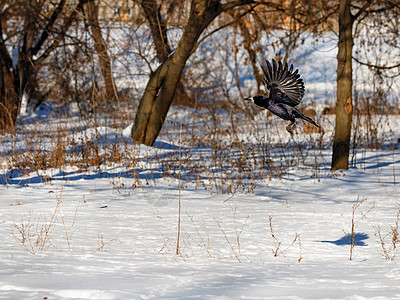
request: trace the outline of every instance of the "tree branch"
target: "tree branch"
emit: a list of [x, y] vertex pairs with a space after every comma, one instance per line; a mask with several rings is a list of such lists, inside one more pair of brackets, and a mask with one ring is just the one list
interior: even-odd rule
[[55, 48], [57, 48], [61, 41], [63, 37], [71, 25], [73, 21], [76, 17], [77, 13], [82, 10], [84, 5], [88, 2], [92, 1], [94, 0], [80, 0], [77, 6], [71, 13], [69, 17], [65, 22], [60, 31], [57, 37], [55, 37], [53, 42], [44, 52], [40, 57], [35, 60], [35, 63], [38, 64], [42, 63], [50, 54]]
[[149, 25], [153, 38], [156, 50], [158, 60], [161, 62], [165, 60], [172, 51], [170, 47], [169, 42], [167, 36], [167, 29], [165, 20], [161, 17], [160, 8], [155, 0], [142, 0], [140, 4], [144, 12], [146, 20], [148, 21]]
[[238, 6], [240, 6], [248, 4], [252, 4], [257, 3], [253, 0], [235, 0], [237, 1], [232, 1], [221, 5], [220, 8], [221, 12], [223, 12], [229, 10]]
[[369, 63], [366, 63], [361, 61], [353, 56], [352, 59], [356, 61], [358, 63], [362, 65], [364, 65], [373, 68], [381, 70], [388, 70], [398, 68], [400, 67], [400, 63], [395, 65], [389, 66], [380, 66]]
[[369, 0], [357, 13], [353, 16], [353, 20], [356, 20], [361, 14], [365, 12], [368, 8], [374, 1], [375, 0]]
[[262, 5], [278, 9], [284, 11], [282, 8], [282, 5], [278, 3], [267, 1], [263, 1], [245, 0], [239, 0], [235, 1], [232, 1], [221, 5], [220, 8], [221, 12], [223, 12], [229, 10], [238, 6], [241, 6], [251, 4], [255, 4], [256, 6], [261, 5]]
[[[199, 40], [198, 40], [191, 53], [192, 54], [193, 54], [201, 43], [206, 39], [217, 32], [233, 24], [243, 17], [244, 16], [255, 7], [255, 6], [253, 7], [247, 11], [244, 12], [237, 17], [233, 20], [213, 30], [207, 34], [206, 34]], [[256, 5], [258, 5], [257, 3]]]
[[53, 28], [54, 24], [62, 10], [64, 6], [65, 2], [65, 0], [61, 0], [59, 4], [54, 10], [51, 16], [49, 21], [43, 31], [38, 41], [35, 45], [32, 50], [32, 55], [36, 55], [43, 45], [49, 36], [50, 32]]

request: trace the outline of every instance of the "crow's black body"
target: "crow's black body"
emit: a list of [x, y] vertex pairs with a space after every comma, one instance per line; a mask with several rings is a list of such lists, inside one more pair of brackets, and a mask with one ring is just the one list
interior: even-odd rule
[[246, 98], [246, 100], [252, 100], [257, 105], [267, 109], [282, 119], [287, 120], [291, 122], [286, 128], [288, 132], [292, 134], [294, 129], [296, 118], [300, 118], [307, 121], [316, 126], [319, 126], [311, 119], [303, 114], [295, 108], [301, 101], [304, 95], [304, 84], [302, 79], [301, 79], [297, 69], [293, 73], [293, 65], [291, 65], [289, 70], [287, 63], [283, 66], [281, 60], [277, 63], [273, 59], [271, 63], [267, 62], [267, 66], [262, 68], [265, 76], [264, 81], [269, 92], [269, 97], [259, 96], [255, 96], [250, 98]]

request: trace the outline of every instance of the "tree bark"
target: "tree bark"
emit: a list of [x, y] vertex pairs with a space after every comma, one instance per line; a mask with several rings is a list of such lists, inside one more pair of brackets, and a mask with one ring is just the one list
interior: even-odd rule
[[337, 72], [337, 94], [335, 131], [333, 147], [332, 161], [331, 170], [344, 169], [348, 169], [348, 159], [349, 157], [353, 107], [352, 102], [352, 60], [353, 38], [352, 32], [354, 20], [350, 10], [351, 8], [351, 0], [340, 0], [339, 9], [339, 35], [337, 61], [338, 61]]
[[86, 5], [88, 9], [88, 18], [91, 29], [94, 42], [94, 46], [99, 58], [99, 64], [102, 74], [104, 82], [107, 100], [114, 102], [118, 100], [117, 91], [112, 73], [111, 64], [111, 60], [108, 54], [106, 44], [102, 36], [101, 31], [99, 24], [98, 17], [98, 8], [94, 2], [95, 1], [89, 1]]
[[337, 70], [337, 92], [336, 115], [335, 133], [334, 137], [331, 170], [348, 169], [348, 163], [350, 148], [352, 121], [353, 106], [352, 101], [352, 53], [354, 41], [352, 30], [355, 20], [362, 15], [375, 0], [368, 0], [358, 11], [354, 16], [351, 14], [352, 0], [339, 0], [339, 31], [338, 52], [337, 59], [338, 63]]
[[[155, 46], [156, 54], [158, 61], [161, 62], [165, 61], [172, 52], [168, 38], [167, 33], [167, 25], [165, 19], [161, 15], [161, 6], [157, 4], [156, 0], [141, 0], [141, 6], [145, 14], [146, 18], [148, 22]], [[177, 84], [176, 92], [172, 104], [179, 105], [194, 106], [193, 100], [189, 97], [181, 80]]]
[[[3, 62], [1, 62], [0, 71], [0, 131], [2, 131], [9, 128], [13, 129], [18, 112], [18, 98], [15, 92], [13, 74], [10, 69], [5, 66]], [[4, 56], [0, 54], [0, 59], [3, 60]]]
[[162, 8], [157, 4], [156, 0], [142, 0], [140, 4], [145, 14], [145, 16], [148, 22], [155, 46], [156, 54], [158, 61], [163, 62], [168, 56], [172, 51], [170, 47], [169, 42], [167, 36], [167, 26], [164, 18], [162, 18], [160, 10]]
[[174, 53], [168, 56], [155, 72], [151, 75], [145, 91], [136, 114], [134, 126], [132, 130], [132, 137], [136, 142], [148, 145], [152, 145], [156, 139], [161, 129], [174, 96], [176, 88], [182, 72], [187, 60], [196, 47], [197, 41], [199, 37], [206, 27], [222, 12], [237, 6], [253, 3], [253, 0], [241, 0], [233, 1], [223, 4], [219, 1], [203, 0], [193, 0], [191, 5], [190, 14], [188, 21], [178, 45]]
[[16, 98], [14, 94], [13, 78], [12, 67], [12, 60], [8, 52], [5, 44], [3, 38], [3, 26], [6, 26], [5, 18], [3, 18], [3, 8], [6, 3], [0, 3], [0, 10], [1, 11], [0, 18], [0, 71], [0, 130], [3, 131], [3, 130], [11, 127], [13, 128], [13, 119], [12, 115], [16, 112], [13, 111], [18, 107], [18, 103], [15, 103]]

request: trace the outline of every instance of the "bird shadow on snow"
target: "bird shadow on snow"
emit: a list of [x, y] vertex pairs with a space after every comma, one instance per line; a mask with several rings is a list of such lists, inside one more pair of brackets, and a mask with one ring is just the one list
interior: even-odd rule
[[[346, 235], [341, 238], [337, 240], [335, 240], [329, 241], [327, 240], [319, 241], [325, 243], [329, 243], [334, 244], [338, 246], [349, 245], [351, 245], [352, 241], [352, 239], [351, 235]], [[354, 241], [356, 246], [367, 246], [367, 245], [364, 241], [368, 239], [369, 237], [367, 234], [363, 233], [355, 233], [354, 236]]]

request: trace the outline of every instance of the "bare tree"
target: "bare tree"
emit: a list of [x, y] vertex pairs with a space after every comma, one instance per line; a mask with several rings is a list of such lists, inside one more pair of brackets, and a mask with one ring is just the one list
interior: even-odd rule
[[118, 101], [118, 96], [117, 91], [112, 73], [110, 56], [108, 54], [107, 47], [105, 42], [102, 36], [101, 29], [99, 24], [98, 15], [98, 7], [93, 0], [89, 0], [86, 5], [88, 18], [94, 42], [94, 46], [99, 58], [99, 64], [102, 74], [104, 82], [106, 95], [108, 101]]
[[222, 13], [236, 7], [256, 3], [251, 0], [241, 0], [231, 1], [224, 3], [214, 0], [193, 0], [191, 4], [189, 16], [181, 38], [177, 47], [173, 53], [167, 57], [155, 71], [151, 75], [141, 100], [136, 114], [134, 126], [132, 130], [132, 138], [139, 143], [148, 145], [152, 145], [156, 139], [161, 129], [174, 96], [177, 85], [187, 60], [197, 47], [197, 43], [199, 38], [202, 33], [215, 18]]
[[[144, 12], [145, 17], [148, 22], [153, 39], [155, 47], [156, 53], [157, 58], [159, 62], [163, 63], [172, 52], [168, 38], [167, 33], [167, 20], [161, 16], [161, 4], [158, 4], [156, 0], [142, 0], [140, 4]], [[187, 94], [184, 86], [182, 82], [185, 80], [182, 77], [185, 75], [181, 74], [181, 79], [178, 83], [173, 101], [173, 103], [178, 105], [181, 104], [191, 106], [193, 105], [192, 100]], [[168, 7], [167, 11], [169, 14], [173, 14], [175, 9], [178, 5], [178, 1], [171, 1], [168, 3]]]
[[368, 13], [373, 13], [382, 12], [386, 10], [392, 9], [400, 4], [398, 2], [371, 0], [358, 2], [350, 0], [339, 0], [339, 30], [338, 53], [337, 58], [338, 62], [337, 71], [337, 94], [335, 131], [331, 166], [332, 170], [343, 169], [348, 169], [352, 123], [353, 105], [352, 97], [353, 87], [352, 72], [353, 74], [352, 66], [354, 38], [353, 32], [355, 21], [360, 18], [365, 18]]
[[257, 91], [259, 94], [261, 90], [260, 87], [263, 83], [264, 78], [258, 67], [256, 57], [257, 53], [255, 49], [254, 50], [254, 45], [259, 38], [260, 30], [255, 30], [251, 31], [249, 23], [253, 23], [245, 17], [241, 18], [240, 15], [241, 11], [237, 10], [229, 12], [233, 17], [238, 19], [235, 25], [239, 27], [241, 35], [243, 38], [243, 48], [247, 51], [249, 60], [251, 64], [252, 68], [257, 84]]
[[[13, 129], [17, 119], [20, 102], [25, 92], [29, 96], [33, 94], [37, 84], [36, 77], [43, 63], [62, 41], [67, 31], [87, 0], [80, 0], [74, 9], [67, 15], [63, 15], [66, 5], [66, 0], [61, 0], [55, 3], [53, 8], [48, 14], [44, 10], [45, 5], [51, 2], [31, 0], [7, 0], [0, 3], [0, 119], [0, 130]], [[7, 22], [11, 20], [17, 21], [18, 26], [11, 27], [16, 22]], [[9, 49], [13, 49], [13, 53], [9, 53]], [[57, 23], [61, 19], [64, 21]]]
[[156, 0], [142, 0], [140, 3], [147, 21], [148, 21], [154, 42], [157, 58], [161, 63], [170, 55], [172, 51], [167, 35], [167, 26], [166, 19], [161, 16], [161, 4], [158, 4]]

